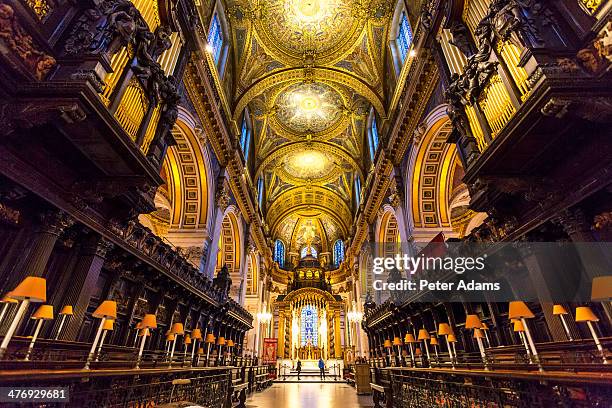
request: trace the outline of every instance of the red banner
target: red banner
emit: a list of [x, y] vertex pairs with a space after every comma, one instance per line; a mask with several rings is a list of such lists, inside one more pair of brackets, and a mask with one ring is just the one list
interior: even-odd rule
[[277, 338], [264, 338], [263, 356], [262, 361], [263, 364], [275, 364], [276, 362], [277, 342]]

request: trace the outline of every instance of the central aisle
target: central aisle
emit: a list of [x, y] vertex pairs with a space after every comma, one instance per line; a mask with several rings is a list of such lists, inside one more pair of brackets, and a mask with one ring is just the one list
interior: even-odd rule
[[373, 407], [372, 397], [368, 395], [364, 396], [358, 396], [354, 388], [344, 383], [275, 383], [273, 386], [262, 392], [253, 394], [246, 400], [246, 408], [369, 408]]

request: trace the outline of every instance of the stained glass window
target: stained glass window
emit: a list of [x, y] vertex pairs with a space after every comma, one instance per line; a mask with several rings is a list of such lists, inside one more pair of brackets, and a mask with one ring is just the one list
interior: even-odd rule
[[301, 315], [301, 346], [311, 345], [314, 347], [318, 347], [318, 318], [315, 307], [311, 305], [307, 305], [302, 308]]
[[244, 154], [245, 162], [248, 161], [249, 148], [250, 146], [251, 131], [247, 123], [247, 118], [246, 113], [243, 118], [242, 125], [240, 143], [241, 148]]
[[355, 192], [356, 202], [357, 206], [359, 206], [361, 197], [361, 182], [359, 177], [356, 177], [355, 180]]
[[284, 243], [280, 240], [277, 239], [275, 243], [274, 260], [278, 263], [280, 267], [284, 267], [285, 253], [285, 248]]
[[258, 200], [260, 208], [263, 210], [264, 187], [264, 180], [262, 176], [260, 176], [258, 180]]
[[303, 247], [300, 253], [301, 257], [301, 258], [305, 258], [308, 253], [308, 248], [310, 248], [310, 252], [312, 256], [316, 258], [317, 256], [317, 251], [313, 246], [307, 247], [309, 246], [304, 246], [306, 247]]
[[402, 13], [397, 40], [398, 47], [402, 63], [404, 62], [411, 46], [413, 37], [412, 31], [408, 20], [405, 12]]
[[209, 45], [212, 47], [212, 53], [215, 63], [218, 64], [223, 46], [223, 35], [221, 27], [218, 16], [215, 12], [209, 31], [208, 36]]
[[341, 240], [337, 240], [334, 244], [334, 255], [333, 253], [334, 259], [334, 264], [338, 267], [342, 261], [343, 263], [344, 257], [344, 248], [343, 241]]
[[374, 114], [372, 114], [372, 118], [370, 130], [369, 134], [370, 138], [370, 143], [369, 143], [371, 159], [374, 160], [375, 153], [378, 147], [379, 142], [379, 138], [376, 120], [376, 118]]

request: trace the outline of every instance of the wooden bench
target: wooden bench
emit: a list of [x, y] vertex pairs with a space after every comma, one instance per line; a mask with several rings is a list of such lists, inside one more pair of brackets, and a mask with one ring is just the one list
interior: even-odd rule
[[230, 406], [237, 408], [246, 408], [245, 402], [247, 397], [247, 393], [248, 383], [244, 382], [245, 383], [234, 384], [232, 385], [231, 402]]
[[[374, 403], [374, 408], [381, 408], [389, 406], [391, 401], [390, 396], [390, 389], [385, 388], [384, 386], [373, 383], [369, 383], [372, 390], [373, 401]], [[381, 405], [382, 402], [385, 405]]]

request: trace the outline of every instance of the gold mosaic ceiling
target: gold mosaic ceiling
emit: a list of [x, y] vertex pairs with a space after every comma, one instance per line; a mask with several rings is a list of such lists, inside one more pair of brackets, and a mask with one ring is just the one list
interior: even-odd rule
[[266, 221], [274, 238], [281, 238], [291, 247], [298, 245], [295, 230], [296, 225], [311, 220], [319, 229], [319, 250], [327, 248], [332, 239], [348, 238], [354, 212], [353, 191], [355, 175], [364, 178], [364, 131], [371, 106], [384, 118], [383, 71], [384, 51], [393, 2], [384, 0], [240, 0], [228, 2], [227, 7], [233, 39], [236, 63], [234, 105], [234, 117], [238, 122], [245, 107], [251, 114], [255, 136], [256, 178], [264, 176], [266, 187]]

